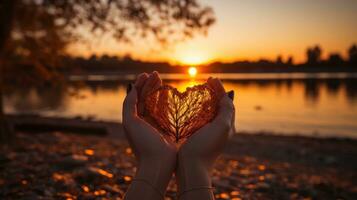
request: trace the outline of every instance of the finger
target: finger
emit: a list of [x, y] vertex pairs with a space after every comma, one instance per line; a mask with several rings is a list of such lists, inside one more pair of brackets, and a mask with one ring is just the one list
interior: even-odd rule
[[139, 94], [140, 94], [140, 92], [142, 88], [145, 83], [145, 82], [149, 76], [147, 73], [142, 73], [140, 74], [139, 74], [136, 80], [135, 85], [136, 88]]
[[155, 71], [154, 70], [153, 74], [155, 81], [155, 83], [154, 83], [151, 91], [148, 92], [151, 92], [157, 90], [158, 88], [162, 86], [162, 82], [161, 78], [160, 78], [158, 73]]
[[139, 74], [135, 83], [135, 86], [137, 90], [138, 95], [139, 93], [138, 100], [138, 113], [141, 117], [143, 114], [143, 108], [142, 110], [143, 106], [141, 105], [143, 105], [145, 100], [142, 99], [141, 95], [142, 89], [147, 80], [149, 76], [147, 73], [142, 73], [140, 74]]
[[154, 73], [151, 73], [145, 82], [142, 88], [140, 96], [141, 101], [139, 102], [138, 109], [138, 113], [142, 116], [144, 115], [145, 107], [145, 101], [146, 97], [154, 88], [155, 85], [157, 87], [158, 84], [161, 83], [157, 72], [152, 72]]
[[146, 96], [146, 94], [150, 91], [152, 86], [153, 86], [154, 82], [156, 81], [154, 76], [152, 72], [151, 75], [150, 73], [145, 83], [142, 88], [142, 90], [140, 96], [142, 97]]
[[233, 111], [233, 116], [231, 122], [231, 130], [229, 135], [231, 136], [236, 133], [235, 118], [235, 108]]
[[232, 125], [232, 121], [234, 117], [234, 108], [233, 101], [226, 95], [224, 95], [221, 99], [218, 105], [218, 112], [216, 117], [212, 123], [217, 124], [215, 125], [225, 127], [230, 127], [230, 129]]
[[145, 99], [142, 99], [141, 94], [140, 96], [143, 87], [149, 76], [147, 73], [143, 73], [139, 74], [135, 83], [135, 86], [137, 90], [138, 95], [139, 93], [138, 100], [138, 113], [141, 117], [143, 114], [143, 109], [141, 109], [141, 108], [144, 103]]
[[150, 74], [149, 78], [145, 84], [143, 88], [142, 94], [141, 95], [145, 97], [150, 93], [156, 89], [157, 89], [158, 86], [161, 86], [162, 82], [161, 78], [160, 80], [159, 74], [155, 71], [154, 72]]
[[217, 96], [219, 99], [223, 97], [225, 94], [225, 90], [221, 81], [217, 78], [209, 78], [207, 82], [212, 89], [216, 92]]
[[123, 121], [129, 120], [136, 116], [137, 114], [137, 101], [138, 97], [137, 96], [137, 92], [136, 88], [132, 86], [131, 89], [124, 100], [123, 107]]
[[215, 86], [214, 86], [213, 82], [213, 78], [211, 77], [209, 77], [207, 81], [208, 86], [215, 92], [216, 92]]
[[210, 77], [209, 77], [206, 82], [207, 82], [207, 84], [212, 90], [216, 90], [213, 88], [212, 82], [212, 79], [214, 78]]
[[235, 109], [233, 101], [234, 99], [234, 91], [232, 90], [227, 93], [228, 98], [232, 101], [233, 107], [233, 111], [231, 119], [231, 129], [229, 133], [229, 136], [232, 136], [235, 132], [236, 134], [235, 119]]
[[213, 78], [213, 83], [217, 93], [220, 98], [226, 94], [226, 92], [220, 79], [216, 78], [214, 80]]
[[227, 93], [227, 94], [229, 98], [233, 101], [234, 99], [234, 91], [232, 90]]

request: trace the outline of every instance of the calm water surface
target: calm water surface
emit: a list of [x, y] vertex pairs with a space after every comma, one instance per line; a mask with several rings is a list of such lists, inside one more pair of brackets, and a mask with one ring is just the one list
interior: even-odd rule
[[[331, 76], [324, 74], [317, 76], [303, 74], [283, 75], [278, 73], [275, 77], [271, 75], [249, 75], [249, 77], [242, 75], [237, 76], [214, 74], [224, 79], [224, 85], [227, 90], [234, 90], [236, 94], [234, 102], [237, 110], [235, 124], [238, 131], [255, 133], [263, 131], [289, 135], [296, 134], [312, 136], [347, 137], [357, 138], [357, 78], [350, 75], [339, 74]], [[83, 79], [92, 80], [81, 86], [73, 85], [66, 87], [47, 88], [19, 88], [5, 94], [6, 113], [39, 114], [47, 116], [55, 116], [93, 118], [101, 120], [121, 122], [122, 103], [125, 95], [127, 81], [136, 76], [112, 77], [90, 76], [92, 77], [72, 77], [76, 80]], [[187, 87], [204, 82], [201, 80], [183, 80], [180, 76], [164, 75], [164, 82], [178, 88], [182, 91]]]

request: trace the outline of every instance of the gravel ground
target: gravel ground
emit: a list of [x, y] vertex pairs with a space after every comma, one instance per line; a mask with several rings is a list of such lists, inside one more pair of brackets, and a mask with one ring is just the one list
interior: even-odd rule
[[[224, 154], [217, 160], [215, 168], [212, 174], [215, 194], [217, 199], [351, 199], [357, 199], [357, 140], [317, 139], [262, 135], [249, 135], [243, 134], [234, 137], [228, 145]], [[135, 172], [135, 159], [125, 140], [115, 139], [101, 136], [87, 136], [60, 132], [32, 133], [25, 133], [19, 132], [15, 143], [1, 148], [0, 157], [0, 199], [121, 199], [129, 185]], [[167, 199], [175, 199], [176, 193], [176, 187], [173, 179], [166, 194]]]

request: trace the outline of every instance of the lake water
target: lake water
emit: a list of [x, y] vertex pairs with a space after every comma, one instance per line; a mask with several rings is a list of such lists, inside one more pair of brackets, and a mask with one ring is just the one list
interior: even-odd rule
[[[234, 103], [237, 111], [235, 124], [237, 131], [250, 133], [265, 132], [289, 135], [300, 135], [330, 137], [344, 137], [357, 138], [357, 75], [341, 73], [337, 74], [311, 74], [295, 73], [293, 74], [209, 74], [201, 75], [195, 79], [187, 80], [187, 75], [163, 75], [164, 82], [178, 88], [182, 91], [188, 86], [203, 83], [205, 78], [212, 76], [222, 78], [226, 90], [235, 90], [235, 95]], [[77, 117], [90, 118], [101, 120], [121, 122], [122, 103], [126, 93], [126, 86], [136, 75], [125, 75], [99, 76], [73, 76], [70, 80], [77, 82], [64, 87], [31, 87], [12, 90], [5, 95], [5, 109], [6, 113], [38, 114], [48, 116]], [[82, 84], [77, 84], [80, 79]]]

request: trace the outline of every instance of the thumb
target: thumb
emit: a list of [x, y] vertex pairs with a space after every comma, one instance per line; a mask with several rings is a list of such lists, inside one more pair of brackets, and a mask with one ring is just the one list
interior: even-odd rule
[[128, 87], [127, 95], [123, 103], [123, 121], [124, 121], [131, 118], [136, 116], [137, 114], [137, 107], [138, 97], [136, 87], [134, 87], [132, 83]]
[[232, 125], [232, 120], [234, 116], [234, 107], [232, 99], [226, 94], [220, 99], [218, 106], [218, 112], [216, 117], [214, 121], [212, 122], [214, 123], [218, 125], [218, 124], [222, 126], [225, 125], [229, 127]]

